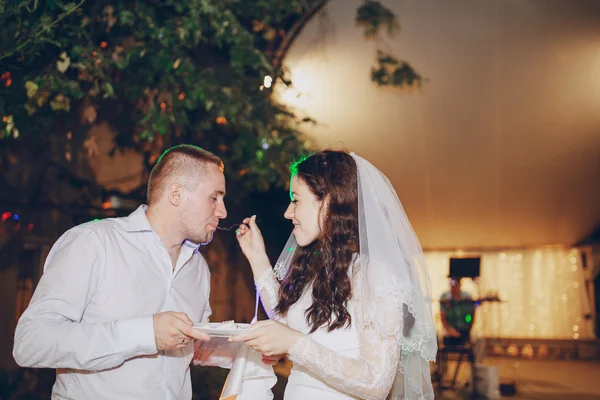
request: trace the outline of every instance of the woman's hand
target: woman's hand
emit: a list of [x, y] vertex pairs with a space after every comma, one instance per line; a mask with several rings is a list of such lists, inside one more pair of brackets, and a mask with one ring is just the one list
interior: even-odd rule
[[266, 252], [263, 237], [256, 223], [256, 217], [255, 215], [249, 218], [245, 218], [242, 223], [236, 231], [236, 237], [242, 251], [247, 258], [254, 269], [254, 264], [264, 264], [266, 260], [267, 266], [270, 266]]
[[253, 349], [261, 353], [265, 356], [270, 356], [282, 354], [286, 354], [290, 348], [303, 334], [290, 328], [287, 326], [273, 320], [264, 320], [254, 324], [252, 329], [245, 333], [231, 337], [229, 340], [233, 342], [244, 342]]

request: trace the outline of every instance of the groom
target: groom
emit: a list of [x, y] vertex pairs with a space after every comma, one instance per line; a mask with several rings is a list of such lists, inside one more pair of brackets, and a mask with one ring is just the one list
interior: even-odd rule
[[239, 344], [210, 338], [193, 327], [194, 322], [207, 322], [211, 312], [209, 303], [210, 281], [209, 268], [198, 250], [199, 246], [210, 242], [220, 220], [226, 218], [224, 165], [218, 157], [196, 146], [182, 145], [167, 150], [152, 169], [148, 183], [148, 205], [142, 205], [127, 217], [91, 222], [74, 227], [60, 237], [47, 257], [42, 278], [27, 309], [21, 317], [16, 328], [13, 355], [21, 367], [57, 368], [57, 376], [52, 395], [52, 399], [76, 399], [83, 398], [106, 399], [134, 398], [141, 399], [192, 399], [189, 363], [230, 367]]

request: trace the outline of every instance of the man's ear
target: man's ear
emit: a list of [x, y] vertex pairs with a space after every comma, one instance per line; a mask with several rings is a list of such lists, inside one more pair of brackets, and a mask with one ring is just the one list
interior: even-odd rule
[[176, 182], [175, 183], [171, 183], [167, 188], [167, 195], [169, 203], [170, 203], [175, 206], [179, 206], [181, 203], [182, 199], [183, 189], [182, 185]]

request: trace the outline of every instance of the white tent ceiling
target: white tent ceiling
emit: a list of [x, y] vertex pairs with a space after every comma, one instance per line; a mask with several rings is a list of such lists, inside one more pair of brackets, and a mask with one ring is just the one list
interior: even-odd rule
[[575, 243], [600, 223], [600, 1], [560, 0], [452, 0], [384, 1], [398, 16], [402, 32], [386, 44], [430, 81], [421, 89], [408, 92], [378, 88], [368, 79], [377, 43], [363, 40], [361, 30], [354, 25], [354, 13], [361, 0], [332, 0], [324, 14], [312, 20], [293, 46], [286, 61], [301, 96], [284, 95], [289, 102], [304, 110], [321, 124], [308, 132], [320, 147], [346, 147], [372, 161], [392, 180], [425, 249], [503, 248]]

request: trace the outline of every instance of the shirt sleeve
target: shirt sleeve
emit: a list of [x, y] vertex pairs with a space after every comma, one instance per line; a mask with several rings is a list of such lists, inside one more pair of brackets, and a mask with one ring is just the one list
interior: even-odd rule
[[46, 261], [43, 274], [28, 307], [19, 320], [15, 332], [13, 355], [17, 363], [23, 367], [63, 368], [96, 371], [112, 368], [135, 356], [153, 354], [157, 352], [154, 336], [153, 315], [148, 315], [127, 319], [93, 323], [85, 322], [83, 316], [96, 288], [99, 270], [102, 266], [102, 246], [97, 234], [91, 229], [84, 227], [75, 227], [64, 234], [51, 249]]
[[440, 313], [445, 314], [447, 314], [448, 310], [448, 302], [449, 298], [446, 291], [440, 297]]

